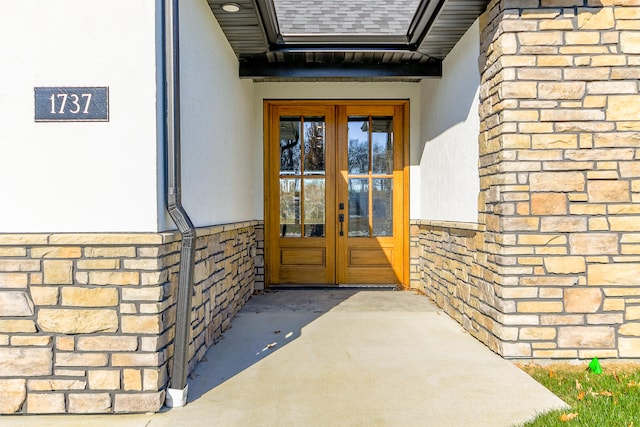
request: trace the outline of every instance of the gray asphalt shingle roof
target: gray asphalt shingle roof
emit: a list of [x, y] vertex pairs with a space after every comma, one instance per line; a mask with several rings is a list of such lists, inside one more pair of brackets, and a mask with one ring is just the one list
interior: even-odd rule
[[370, 34], [393, 35], [406, 35], [410, 23], [421, 0], [353, 0], [349, 1], [339, 0], [274, 0], [280, 30], [283, 35], [292, 34]]

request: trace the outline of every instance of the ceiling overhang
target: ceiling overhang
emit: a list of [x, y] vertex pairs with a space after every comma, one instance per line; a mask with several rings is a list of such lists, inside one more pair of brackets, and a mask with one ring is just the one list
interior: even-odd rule
[[219, 0], [207, 0], [210, 6], [239, 60], [240, 77], [256, 79], [309, 79], [313, 80], [336, 79], [383, 79], [402, 80], [442, 76], [442, 61], [486, 7], [488, 0], [421, 0], [405, 34], [381, 34], [373, 32], [365, 34], [342, 33], [334, 32], [329, 34], [303, 33], [282, 34], [273, 0], [233, 0], [241, 7], [238, 13], [225, 13], [220, 6], [226, 2]]

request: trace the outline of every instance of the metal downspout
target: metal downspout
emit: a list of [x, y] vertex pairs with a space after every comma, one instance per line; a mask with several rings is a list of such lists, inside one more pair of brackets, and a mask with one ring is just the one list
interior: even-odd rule
[[163, 0], [164, 69], [165, 99], [164, 98], [165, 116], [164, 133], [166, 145], [167, 195], [167, 209], [181, 236], [181, 251], [179, 269], [179, 277], [174, 345], [173, 364], [167, 396], [167, 407], [183, 406], [186, 402], [187, 392], [188, 356], [193, 278], [196, 233], [195, 228], [182, 205], [181, 196], [181, 160], [180, 127], [180, 86], [179, 63], [179, 0]]

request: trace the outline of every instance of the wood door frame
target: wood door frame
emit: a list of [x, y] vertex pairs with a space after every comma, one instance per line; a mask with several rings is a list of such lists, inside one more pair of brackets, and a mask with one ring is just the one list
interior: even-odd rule
[[365, 106], [390, 105], [401, 107], [403, 114], [402, 120], [403, 124], [403, 150], [402, 154], [403, 162], [403, 203], [402, 226], [403, 231], [402, 254], [403, 275], [401, 286], [405, 289], [409, 287], [410, 277], [410, 166], [410, 103], [408, 99], [372, 99], [368, 100], [328, 99], [321, 100], [317, 99], [312, 100], [300, 99], [263, 99], [263, 180], [264, 208], [264, 242], [265, 270], [264, 274], [265, 288], [270, 287], [275, 262], [268, 246], [271, 232], [268, 222], [270, 209], [273, 203], [271, 199], [271, 172], [270, 167], [272, 160], [269, 147], [272, 128], [272, 107], [286, 106], [291, 107], [297, 104], [303, 106], [315, 106], [322, 105], [335, 107], [349, 105]]

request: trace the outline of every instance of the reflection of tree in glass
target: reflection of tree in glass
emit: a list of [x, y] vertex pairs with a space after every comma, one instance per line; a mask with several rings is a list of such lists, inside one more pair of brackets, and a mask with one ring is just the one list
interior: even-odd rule
[[350, 138], [348, 146], [348, 152], [349, 172], [357, 174], [362, 173], [367, 173], [369, 170], [369, 157], [368, 153], [369, 151], [368, 142]]
[[304, 162], [305, 171], [312, 172], [324, 171], [324, 123], [315, 121], [305, 123], [305, 164]]
[[280, 125], [280, 171], [286, 173], [294, 173], [299, 172], [300, 168], [301, 155], [300, 148], [300, 118], [282, 118]]
[[373, 129], [371, 134], [372, 142], [373, 172], [376, 173], [392, 173], [393, 169], [393, 123], [391, 118], [378, 117], [373, 119], [372, 124]]

